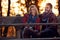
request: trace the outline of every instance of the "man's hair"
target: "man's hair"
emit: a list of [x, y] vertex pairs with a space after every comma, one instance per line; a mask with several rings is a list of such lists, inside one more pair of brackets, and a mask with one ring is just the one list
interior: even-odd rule
[[50, 3], [45, 4], [48, 5], [49, 5], [52, 10], [52, 4]]

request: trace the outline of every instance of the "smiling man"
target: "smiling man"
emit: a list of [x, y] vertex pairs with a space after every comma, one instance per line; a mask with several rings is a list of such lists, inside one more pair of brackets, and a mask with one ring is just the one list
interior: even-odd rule
[[[51, 3], [47, 3], [45, 9], [45, 11], [42, 15], [42, 20], [41, 18], [42, 22], [43, 23], [57, 23], [57, 19], [55, 15], [52, 11], [52, 4]], [[58, 35], [57, 30], [57, 25], [42, 25], [42, 30], [39, 35], [40, 35], [41, 38], [49, 38], [54, 37]]]

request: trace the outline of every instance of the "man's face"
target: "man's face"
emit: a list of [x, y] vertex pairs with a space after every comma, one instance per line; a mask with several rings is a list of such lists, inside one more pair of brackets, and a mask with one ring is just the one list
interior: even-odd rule
[[50, 5], [46, 5], [45, 10], [45, 12], [49, 12], [51, 9]]

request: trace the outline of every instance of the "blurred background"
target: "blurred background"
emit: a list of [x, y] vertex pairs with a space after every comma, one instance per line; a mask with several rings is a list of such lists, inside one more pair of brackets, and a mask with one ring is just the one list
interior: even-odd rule
[[29, 8], [29, 6], [33, 4], [36, 5], [41, 15], [44, 11], [44, 10], [46, 3], [51, 3], [53, 5], [53, 9], [52, 9], [55, 15], [58, 16], [59, 14], [59, 4], [60, 0], [0, 0], [0, 15], [5, 16], [16, 16], [17, 14], [21, 14], [19, 15], [24, 16], [24, 14], [26, 14], [28, 12]]

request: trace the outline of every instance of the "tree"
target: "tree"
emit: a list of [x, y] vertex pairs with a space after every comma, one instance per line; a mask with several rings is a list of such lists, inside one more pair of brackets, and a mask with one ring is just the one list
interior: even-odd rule
[[58, 4], [59, 8], [58, 7], [59, 13], [59, 17], [60, 15], [60, 0], [58, 0]]
[[38, 0], [35, 0], [35, 4], [37, 7], [38, 11], [39, 11]]
[[7, 16], [11, 15], [10, 14], [10, 0], [8, 0], [8, 12]]
[[0, 16], [2, 16], [2, 9], [1, 4], [1, 0], [0, 1]]
[[31, 0], [25, 0], [26, 4], [25, 2], [27, 8], [27, 12], [30, 5], [29, 2], [30, 4]]
[[[0, 24], [2, 23], [2, 17], [1, 19], [2, 14], [2, 10], [1, 3], [2, 0], [0, 0]], [[0, 37], [1, 35], [2, 37], [2, 29], [0, 25]]]
[[[25, 0], [27, 9], [28, 12], [29, 6], [33, 4], [37, 6], [38, 10], [39, 10], [38, 4], [38, 0]], [[35, 3], [32, 3], [32, 1], [35, 1]]]

